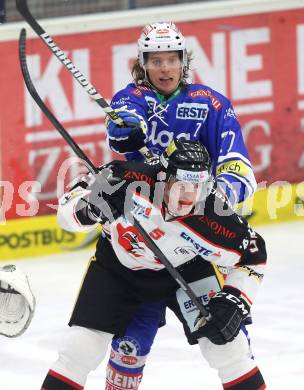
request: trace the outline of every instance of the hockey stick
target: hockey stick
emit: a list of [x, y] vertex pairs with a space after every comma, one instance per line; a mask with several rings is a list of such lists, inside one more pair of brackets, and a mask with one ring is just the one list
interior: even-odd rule
[[[40, 97], [31, 79], [26, 60], [26, 30], [23, 28], [20, 33], [19, 40], [19, 57], [22, 73], [27, 89], [40, 108], [49, 120], [59, 132], [72, 149], [77, 156], [84, 161], [93, 172], [97, 173], [98, 170], [87, 156], [52, 113], [47, 107]], [[147, 246], [167, 269], [170, 274], [186, 293], [204, 317], [208, 317], [209, 313], [198, 299], [192, 289], [162, 252], [150, 236], [141, 225], [139, 221], [131, 214], [135, 227], [143, 238]]]
[[[104, 98], [86, 78], [53, 40], [51, 36], [43, 29], [30, 12], [28, 7], [27, 0], [16, 0], [16, 8], [26, 21], [51, 51], [60, 61], [85, 90], [91, 98], [95, 100], [96, 102], [110, 118], [113, 122], [122, 127], [127, 127], [127, 126], [122, 119], [113, 109]], [[153, 153], [145, 146], [139, 150], [146, 159], [153, 158]]]
[[22, 74], [28, 91], [34, 100], [49, 120], [59, 132], [60, 134], [70, 146], [76, 155], [82, 159], [92, 171], [97, 173], [96, 167], [92, 163], [82, 150], [65, 129], [57, 119], [47, 107], [39, 95], [31, 79], [28, 68], [26, 60], [26, 31], [23, 27], [19, 37], [19, 57]]

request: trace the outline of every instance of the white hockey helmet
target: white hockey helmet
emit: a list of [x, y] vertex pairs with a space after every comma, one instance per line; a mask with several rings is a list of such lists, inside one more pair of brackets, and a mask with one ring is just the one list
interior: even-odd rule
[[178, 29], [174, 23], [170, 22], [156, 22], [158, 23], [147, 24], [143, 29], [139, 39], [138, 40], [138, 48], [139, 64], [143, 69], [145, 65], [144, 53], [152, 52], [167, 51], [182, 51], [182, 56], [183, 66], [187, 66], [187, 55], [185, 38]]

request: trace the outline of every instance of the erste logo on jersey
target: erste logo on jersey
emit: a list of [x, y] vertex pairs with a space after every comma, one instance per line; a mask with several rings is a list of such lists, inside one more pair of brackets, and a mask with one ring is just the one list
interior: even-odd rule
[[176, 112], [176, 118], [184, 120], [188, 120], [188, 119], [205, 121], [207, 117], [209, 110], [208, 105], [203, 103], [180, 103], [182, 104], [178, 104]]
[[[211, 290], [206, 293], [197, 297], [200, 302], [204, 305], [208, 304], [210, 300], [216, 293], [214, 290]], [[184, 307], [187, 311], [192, 310], [197, 310], [197, 308], [194, 302], [191, 299], [184, 302]]]
[[189, 235], [185, 232], [181, 232], [180, 237], [181, 237], [192, 244], [195, 249], [196, 249], [197, 253], [205, 256], [209, 256], [213, 255], [214, 256], [221, 257], [221, 253], [219, 252], [215, 253], [214, 251], [204, 247], [202, 244], [196, 241]]

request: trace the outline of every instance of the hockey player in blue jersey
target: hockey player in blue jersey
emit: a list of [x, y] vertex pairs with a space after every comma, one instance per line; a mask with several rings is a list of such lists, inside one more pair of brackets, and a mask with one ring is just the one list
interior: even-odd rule
[[[107, 124], [109, 142], [112, 149], [125, 155], [128, 160], [144, 158], [139, 150], [146, 146], [155, 154], [160, 155], [172, 139], [199, 140], [205, 145], [211, 157], [213, 174], [218, 186], [229, 199], [232, 205], [239, 203], [255, 192], [256, 182], [243, 138], [241, 128], [230, 101], [223, 95], [205, 85], [188, 83], [191, 57], [187, 52], [185, 38], [173, 23], [156, 23], [145, 26], [138, 41], [138, 58], [132, 70], [134, 81], [114, 95], [111, 105], [126, 123], [127, 127], [119, 127], [108, 119]], [[114, 339], [112, 345], [112, 354], [108, 364], [107, 371], [119, 372], [122, 377], [142, 376], [144, 366], [165, 309], [164, 303], [143, 305], [131, 321], [124, 337]], [[128, 355], [136, 356], [137, 362], [135, 366], [128, 363]], [[127, 349], [121, 349], [122, 344], [132, 348], [131, 354]], [[108, 382], [105, 389], [110, 390], [112, 385]], [[139, 383], [131, 389], [138, 389]]]

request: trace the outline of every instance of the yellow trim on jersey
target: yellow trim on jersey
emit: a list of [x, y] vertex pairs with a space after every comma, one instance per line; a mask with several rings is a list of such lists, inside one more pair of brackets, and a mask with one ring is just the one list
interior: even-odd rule
[[216, 167], [216, 175], [218, 175], [224, 173], [229, 173], [229, 172], [240, 175], [241, 176], [246, 176], [249, 172], [249, 168], [243, 161], [239, 160], [232, 160], [223, 163]]
[[[128, 112], [136, 116], [137, 116], [140, 121], [140, 127], [144, 134], [146, 134], [148, 129], [147, 126], [147, 125], [144, 119], [141, 115], [137, 113], [135, 109], [128, 109], [126, 105], [115, 109], [114, 112], [119, 114], [119, 112]], [[108, 126], [108, 122], [112, 120], [111, 119], [109, 116], [106, 116], [105, 121], [106, 128]]]
[[73, 313], [75, 306], [79, 297], [79, 295], [83, 285], [85, 277], [86, 277], [88, 270], [92, 262], [96, 261], [96, 256], [91, 256], [87, 264], [85, 272], [83, 274], [80, 285], [77, 292], [76, 297], [74, 300], [73, 308], [72, 309], [71, 313]]
[[212, 267], [213, 266], [215, 273], [215, 275], [219, 283], [221, 289], [223, 288], [224, 284], [224, 277], [222, 273], [220, 271], [216, 264], [211, 263]]
[[174, 141], [171, 141], [171, 142], [168, 146], [166, 150], [168, 156], [169, 156], [174, 152], [178, 149], [177, 148]]

